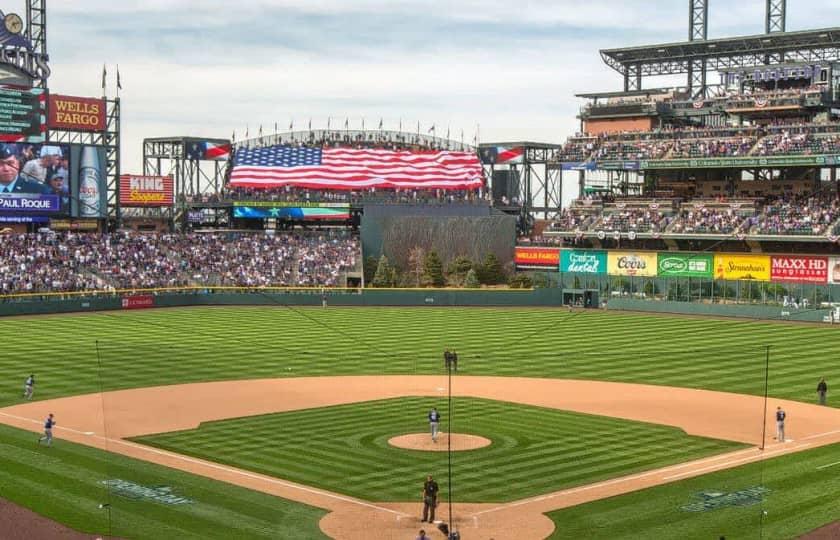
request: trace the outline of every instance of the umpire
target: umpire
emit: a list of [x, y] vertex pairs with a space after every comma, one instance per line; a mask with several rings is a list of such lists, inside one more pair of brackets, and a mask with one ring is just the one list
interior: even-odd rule
[[433, 479], [432, 475], [429, 475], [423, 485], [423, 490], [422, 495], [424, 504], [421, 522], [427, 521], [430, 523], [434, 522], [435, 516], [435, 509], [437, 505], [437, 498], [439, 490], [439, 486]]

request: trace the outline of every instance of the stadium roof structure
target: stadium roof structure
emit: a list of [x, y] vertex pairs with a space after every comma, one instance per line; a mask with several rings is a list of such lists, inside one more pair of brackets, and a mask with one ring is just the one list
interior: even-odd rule
[[[719, 39], [694, 39], [684, 42], [600, 50], [601, 57], [608, 66], [624, 76], [624, 92], [641, 90], [643, 77], [650, 76], [688, 74], [690, 87], [697, 91], [706, 92], [706, 72], [719, 71], [763, 65], [795, 62], [815, 64], [840, 61], [840, 27], [790, 32], [779, 32]], [[692, 74], [699, 75], [703, 77], [692, 80]]]

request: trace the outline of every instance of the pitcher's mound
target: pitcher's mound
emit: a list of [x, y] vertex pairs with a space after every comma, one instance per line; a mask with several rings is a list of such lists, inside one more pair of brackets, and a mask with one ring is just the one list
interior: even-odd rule
[[[409, 434], [391, 438], [388, 442], [391, 446], [405, 449], [427, 451], [435, 451], [444, 452], [448, 450], [449, 434], [445, 433], [438, 433], [437, 442], [433, 442], [429, 433], [423, 433], [421, 434]], [[452, 435], [452, 442], [451, 447], [453, 451], [461, 451], [472, 450], [482, 448], [490, 445], [492, 441], [483, 437], [472, 435], [456, 433]]]

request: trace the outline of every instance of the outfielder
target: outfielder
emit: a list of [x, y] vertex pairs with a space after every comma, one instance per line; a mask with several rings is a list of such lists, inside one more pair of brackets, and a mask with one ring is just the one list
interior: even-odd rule
[[786, 414], [784, 410], [779, 406], [777, 408], [776, 414], [777, 434], [776, 438], [781, 442], [785, 442], [785, 422]]
[[25, 382], [23, 396], [24, 399], [31, 399], [34, 391], [34, 386], [35, 382], [33, 373], [26, 380]]

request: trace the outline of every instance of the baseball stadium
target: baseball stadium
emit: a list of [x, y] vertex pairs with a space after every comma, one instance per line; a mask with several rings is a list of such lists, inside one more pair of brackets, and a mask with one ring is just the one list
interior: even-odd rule
[[[27, 0], [24, 14], [4, 13], [0, 41], [0, 328], [0, 539], [28, 539], [608, 539], [840, 539], [840, 397], [840, 338], [840, 27], [788, 32], [786, 0], [766, 0], [765, 34], [709, 39], [709, 0], [689, 0], [688, 41], [600, 50], [601, 61], [618, 73], [614, 92], [580, 93], [579, 132], [562, 142], [457, 140], [425, 125], [352, 129], [348, 120], [231, 139], [190, 136], [145, 138], [141, 174], [123, 173], [121, 97], [107, 97], [105, 69], [101, 97], [70, 96], [50, 88], [46, 0]], [[675, 83], [656, 88], [657, 76]]]

